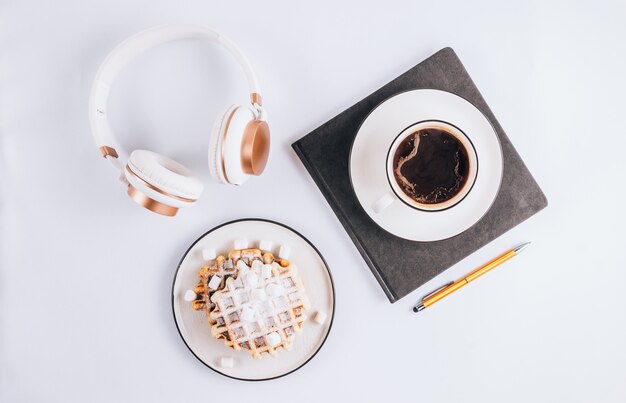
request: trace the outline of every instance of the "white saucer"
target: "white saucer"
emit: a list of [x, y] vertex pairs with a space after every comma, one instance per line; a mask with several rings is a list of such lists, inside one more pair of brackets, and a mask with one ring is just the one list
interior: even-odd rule
[[[421, 89], [405, 92], [391, 97], [374, 109], [361, 125], [352, 146], [350, 158], [350, 175], [353, 188], [360, 203], [372, 220], [388, 232], [405, 239], [417, 241], [435, 241], [452, 237], [466, 230], [482, 218], [491, 206], [498, 192], [502, 178], [503, 166], [502, 150], [496, 132], [487, 118], [473, 104], [458, 96], [441, 90]], [[478, 170], [475, 184], [465, 199], [455, 206], [446, 210], [433, 212], [417, 210], [398, 200], [378, 214], [373, 211], [372, 204], [391, 189], [386, 173], [386, 159], [389, 148], [396, 136], [410, 125], [427, 120], [438, 120], [450, 123], [460, 128], [468, 137], [474, 145], [478, 159]]]
[[[335, 300], [333, 282], [325, 260], [313, 245], [304, 237], [292, 229], [276, 222], [258, 219], [246, 219], [226, 223], [209, 231], [192, 244], [183, 257], [174, 278], [172, 293], [172, 304], [175, 322], [182, 339], [193, 354], [208, 367], [223, 375], [242, 380], [268, 380], [286, 375], [300, 368], [316, 355], [328, 336], [333, 321]], [[234, 351], [219, 340], [212, 337], [205, 312], [193, 311], [190, 303], [184, 300], [183, 296], [186, 290], [193, 289], [198, 280], [197, 271], [205, 263], [202, 258], [202, 248], [214, 248], [218, 254], [224, 254], [233, 248], [233, 240], [248, 239], [250, 247], [258, 247], [260, 240], [269, 240], [273, 242], [273, 251], [276, 255], [281, 245], [290, 246], [289, 260], [298, 266], [298, 273], [302, 279], [312, 306], [303, 327], [304, 331], [296, 337], [291, 351], [279, 350], [276, 356], [265, 355], [261, 360], [255, 360], [247, 350]], [[233, 368], [224, 368], [219, 366], [220, 357], [231, 357], [235, 360]], [[311, 319], [316, 311], [323, 311], [327, 316], [325, 322], [320, 325]]]

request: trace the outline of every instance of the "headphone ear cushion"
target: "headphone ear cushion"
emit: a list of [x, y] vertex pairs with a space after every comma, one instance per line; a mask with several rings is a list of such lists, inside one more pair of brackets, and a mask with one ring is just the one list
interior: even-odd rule
[[225, 176], [222, 161], [222, 144], [224, 127], [226, 126], [231, 115], [237, 107], [236, 105], [232, 105], [227, 108], [223, 114], [218, 116], [213, 126], [211, 133], [208, 154], [208, 163], [211, 176], [220, 183], [226, 184], [228, 182]]
[[189, 199], [194, 201], [199, 198], [203, 190], [203, 183], [193, 176], [191, 171], [181, 164], [165, 156], [146, 150], [136, 150], [131, 153], [127, 166], [126, 175], [131, 183], [139, 183], [157, 192], [172, 195], [181, 198]]
[[239, 105], [235, 105], [230, 107], [215, 126], [213, 131], [209, 153], [209, 166], [215, 177], [221, 182], [236, 185], [241, 185], [248, 179], [250, 175], [244, 172], [242, 164], [242, 144], [246, 128], [249, 123], [254, 120], [254, 114], [249, 107]]

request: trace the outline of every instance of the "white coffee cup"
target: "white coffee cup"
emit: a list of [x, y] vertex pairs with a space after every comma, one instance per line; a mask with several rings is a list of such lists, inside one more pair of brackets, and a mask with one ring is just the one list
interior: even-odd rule
[[[374, 213], [379, 214], [391, 205], [398, 200], [415, 209], [423, 211], [428, 211], [432, 212], [445, 210], [453, 207], [459, 203], [465, 198], [472, 188], [475, 182], [478, 171], [478, 158], [473, 144], [461, 129], [447, 122], [431, 120], [416, 123], [403, 130], [394, 140], [390, 146], [387, 154], [386, 165], [386, 173], [391, 189], [380, 196], [371, 206]], [[453, 197], [439, 203], [427, 204], [418, 202], [405, 193], [400, 184], [398, 184], [393, 171], [394, 157], [399, 145], [409, 136], [421, 130], [429, 129], [433, 128], [445, 131], [453, 136], [460, 142], [467, 152], [469, 169], [467, 175], [467, 179], [461, 188]]]

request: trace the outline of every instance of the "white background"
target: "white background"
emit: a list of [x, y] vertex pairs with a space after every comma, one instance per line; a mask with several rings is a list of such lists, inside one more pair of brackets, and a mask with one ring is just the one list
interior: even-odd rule
[[[626, 273], [623, 262], [625, 128], [624, 124], [626, 4], [621, 2], [484, 2], [317, 2], [102, 1], [3, 1], [0, 5], [0, 183], [1, 187], [0, 356], [0, 402], [235, 401], [309, 402], [326, 401], [622, 402], [626, 400]], [[453, 46], [550, 201], [549, 207], [395, 304], [389, 304], [371, 273], [290, 147], [291, 143], [444, 46]], [[172, 317], [169, 297], [173, 273], [184, 251], [201, 233], [226, 220], [256, 216], [278, 220], [301, 231], [322, 251], [332, 268], [337, 292], [337, 313], [331, 335], [319, 355], [300, 371], [275, 381], [253, 384], [230, 380], [208, 370], [190, 354], [178, 336]], [[273, 130], [272, 158], [265, 175], [237, 190], [209, 183], [205, 152], [213, 119], [229, 104], [247, 101], [242, 75], [221, 48], [192, 41], [166, 45], [139, 58], [115, 83], [109, 109], [114, 129], [129, 149], [144, 147], [186, 162], [207, 184], [203, 200], [174, 219], [158, 217], [131, 202], [92, 142], [87, 119], [88, 92], [97, 66], [119, 41], [145, 28], [174, 21], [207, 24], [231, 37], [248, 54], [260, 78]], [[417, 316], [409, 310], [421, 295], [526, 239], [534, 243], [524, 254]]]

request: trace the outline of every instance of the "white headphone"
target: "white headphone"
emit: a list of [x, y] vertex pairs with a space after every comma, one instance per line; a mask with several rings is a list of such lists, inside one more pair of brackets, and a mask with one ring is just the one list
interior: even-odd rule
[[258, 176], [263, 172], [269, 156], [270, 134], [256, 77], [247, 59], [234, 43], [225, 37], [206, 27], [182, 25], [169, 25], [146, 30], [129, 38], [117, 46], [106, 58], [96, 74], [90, 97], [89, 110], [90, 123], [94, 139], [103, 157], [110, 161], [121, 173], [120, 180], [127, 185], [127, 193], [135, 202], [156, 213], [167, 216], [174, 216], [180, 208], [194, 204], [202, 193], [203, 185], [186, 167], [168, 157], [146, 150], [136, 150], [131, 153], [125, 166], [119, 162], [119, 154], [123, 154], [108, 123], [106, 109], [110, 86], [122, 68], [140, 53], [163, 43], [179, 39], [194, 38], [205, 39], [223, 46], [239, 62], [247, 77], [252, 107], [233, 104], [216, 122], [212, 131], [208, 157], [211, 176], [223, 183], [240, 185], [251, 176]]

